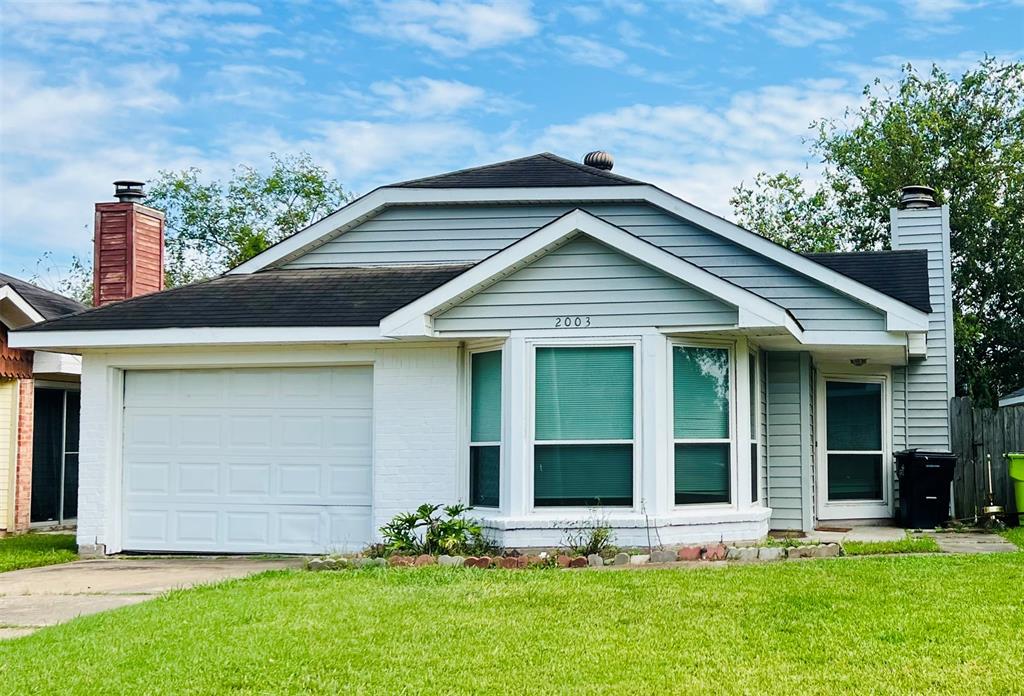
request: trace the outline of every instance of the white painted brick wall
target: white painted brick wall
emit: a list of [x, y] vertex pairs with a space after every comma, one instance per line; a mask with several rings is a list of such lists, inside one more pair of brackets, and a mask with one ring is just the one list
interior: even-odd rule
[[399, 512], [408, 511], [425, 502], [454, 502], [458, 495], [459, 430], [458, 387], [459, 352], [456, 344], [435, 346], [397, 347], [370, 347], [356, 346], [293, 348], [228, 348], [181, 353], [158, 350], [86, 354], [83, 359], [79, 491], [78, 544], [85, 546], [104, 544], [108, 553], [120, 550], [120, 496], [118, 467], [120, 407], [118, 368], [145, 367], [185, 368], [189, 366], [216, 367], [283, 364], [333, 364], [342, 361], [374, 363], [374, 524], [375, 530]]

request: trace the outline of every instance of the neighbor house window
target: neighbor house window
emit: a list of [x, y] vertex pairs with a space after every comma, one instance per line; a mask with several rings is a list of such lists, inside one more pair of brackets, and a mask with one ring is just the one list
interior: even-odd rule
[[673, 393], [675, 500], [676, 504], [725, 503], [730, 501], [730, 350], [722, 348], [689, 346], [674, 346], [672, 352], [673, 378]]
[[500, 350], [471, 353], [470, 361], [470, 504], [474, 506], [499, 507], [501, 444], [501, 404], [502, 354]]
[[759, 410], [760, 402], [759, 393], [758, 362], [756, 353], [751, 352], [749, 356], [748, 369], [749, 387], [748, 391], [749, 397], [749, 405], [750, 425], [749, 432], [750, 454], [751, 498], [751, 502], [757, 503], [759, 496], [759, 479], [758, 475], [759, 467], [758, 453]]
[[829, 501], [870, 500], [883, 500], [882, 384], [877, 382], [828, 381], [826, 385], [826, 430], [827, 492]]
[[534, 501], [536, 506], [631, 506], [633, 502], [634, 420], [634, 363], [633, 348], [628, 346], [608, 347], [538, 347], [535, 356]]

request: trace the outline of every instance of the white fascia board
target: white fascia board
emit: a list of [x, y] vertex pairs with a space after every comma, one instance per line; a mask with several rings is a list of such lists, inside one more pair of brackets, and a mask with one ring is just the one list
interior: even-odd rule
[[662, 208], [794, 271], [823, 283], [852, 298], [886, 313], [887, 331], [928, 331], [928, 314], [800, 255], [767, 239], [651, 185], [527, 188], [457, 189], [378, 188], [230, 271], [234, 274], [250, 273], [272, 266], [332, 239], [385, 206], [417, 204], [433, 205], [479, 203], [532, 202], [645, 201]]
[[381, 334], [388, 336], [416, 336], [431, 335], [431, 316], [463, 300], [544, 255], [577, 234], [585, 234], [629, 257], [699, 289], [739, 309], [739, 327], [785, 326], [798, 338], [802, 330], [784, 308], [721, 278], [585, 211], [577, 209], [566, 214], [501, 251], [496, 253], [453, 279], [381, 320]]
[[81, 375], [81, 357], [77, 355], [37, 350], [33, 352], [33, 374], [50, 374]]
[[907, 342], [908, 356], [926, 358], [927, 356], [927, 333], [923, 332], [907, 332]]
[[126, 330], [60, 331], [17, 331], [9, 333], [10, 345], [17, 348], [49, 350], [58, 352], [62, 349], [76, 351], [84, 349], [155, 346], [326, 343], [390, 341], [388, 337], [382, 336], [378, 326], [366, 327], [241, 327], [219, 328], [173, 328]]
[[901, 332], [873, 331], [804, 331], [802, 343], [809, 346], [866, 346], [907, 347], [907, 336]]
[[5, 301], [11, 305], [20, 314], [24, 317], [24, 320], [16, 326], [9, 326], [9, 328], [14, 329], [27, 325], [36, 323], [44, 320], [44, 317], [26, 300], [9, 285], [0, 287], [0, 301]]

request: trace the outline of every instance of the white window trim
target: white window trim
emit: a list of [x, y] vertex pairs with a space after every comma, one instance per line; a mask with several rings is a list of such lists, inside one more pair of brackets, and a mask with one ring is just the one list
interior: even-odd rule
[[[888, 519], [894, 517], [894, 509], [891, 404], [891, 369], [885, 368], [870, 372], [856, 373], [841, 371], [818, 370], [816, 390], [815, 447], [817, 518], [823, 520], [848, 519]], [[829, 501], [827, 491], [827, 459], [830, 452], [827, 448], [827, 423], [826, 382], [873, 383], [881, 384], [881, 431], [882, 437], [881, 450], [860, 450], [849, 453], [866, 454], [882, 454], [882, 482], [883, 498], [879, 501], [854, 500], [850, 501]], [[832, 453], [842, 453], [845, 451], [836, 450]]]
[[[668, 436], [670, 444], [670, 496], [671, 508], [675, 511], [687, 511], [736, 509], [740, 508], [738, 476], [737, 415], [737, 388], [736, 343], [732, 341], [725, 341], [710, 339], [678, 339], [674, 338], [669, 340], [669, 348], [667, 352], [668, 398]], [[729, 369], [729, 438], [676, 438], [674, 430], [674, 415], [675, 411], [674, 392], [673, 350], [677, 347], [696, 347], [724, 349], [728, 351]], [[730, 444], [729, 467], [730, 465], [729, 501], [722, 503], [703, 503], [681, 504], [675, 502], [675, 444], [701, 444], [704, 443]]]
[[762, 505], [761, 478], [763, 474], [761, 462], [762, 458], [761, 445], [762, 432], [761, 411], [761, 392], [762, 388], [761, 377], [760, 351], [755, 345], [748, 345], [748, 359], [753, 358], [753, 371], [754, 391], [752, 400], [749, 406], [749, 411], [754, 423], [754, 431], [747, 445], [757, 444], [757, 460], [753, 464], [756, 469], [756, 475], [753, 482], [754, 488], [752, 492], [756, 494], [756, 498], [751, 497], [750, 504], [756, 506]]
[[[506, 456], [504, 444], [506, 436], [507, 392], [506, 367], [505, 363], [507, 358], [503, 343], [489, 343], [469, 347], [464, 351], [462, 397], [464, 406], [461, 420], [463, 424], [464, 431], [462, 453], [460, 457], [460, 490], [467, 505], [471, 505], [476, 509], [491, 512], [504, 510], [505, 499], [504, 486], [507, 475], [506, 468]], [[473, 441], [472, 436], [472, 357], [476, 354], [496, 351], [501, 353], [501, 382], [500, 417], [501, 439], [493, 442]], [[471, 462], [470, 451], [473, 446], [499, 446], [499, 502], [496, 507], [473, 505], [471, 497], [472, 489], [470, 480], [471, 470]]]
[[[642, 339], [638, 336], [615, 338], [575, 337], [526, 339], [525, 387], [526, 395], [526, 417], [525, 429], [527, 446], [524, 459], [526, 487], [528, 493], [526, 507], [528, 514], [539, 516], [584, 514], [597, 510], [611, 512], [637, 512], [641, 509], [643, 448], [642, 413], [643, 400], [642, 377]], [[633, 440], [535, 440], [536, 400], [536, 348], [572, 347], [631, 347], [633, 355]], [[535, 466], [534, 454], [537, 443], [550, 445], [561, 444], [633, 444], [632, 479], [632, 506], [535, 506], [534, 476]]]

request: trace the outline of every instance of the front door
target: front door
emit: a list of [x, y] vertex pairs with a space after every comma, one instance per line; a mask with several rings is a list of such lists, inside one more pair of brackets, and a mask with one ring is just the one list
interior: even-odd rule
[[77, 517], [78, 460], [78, 442], [80, 399], [80, 392], [74, 389], [47, 388], [35, 388], [34, 402], [31, 522], [38, 524], [65, 524]]
[[857, 378], [826, 375], [819, 380], [818, 475], [818, 519], [876, 519], [892, 517], [892, 470], [887, 420], [887, 387], [885, 378]]

